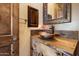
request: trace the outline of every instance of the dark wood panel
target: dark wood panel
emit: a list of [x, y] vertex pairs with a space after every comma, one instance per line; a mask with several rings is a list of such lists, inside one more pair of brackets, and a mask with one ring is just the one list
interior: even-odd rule
[[11, 54], [11, 41], [12, 43], [11, 38], [12, 37], [8, 36], [10, 37], [6, 36], [8, 37], [0, 37], [0, 56], [10, 56]]
[[4, 37], [0, 37], [0, 56], [3, 56], [1, 55], [6, 56], [11, 55], [11, 37], [10, 36], [3, 36], [5, 35], [11, 35], [11, 4], [7, 3], [3, 4], [5, 3], [0, 3], [0, 36], [2, 36]]
[[13, 16], [14, 14], [13, 21], [13, 35], [16, 39], [16, 42], [14, 44], [14, 53], [15, 55], [19, 55], [19, 4], [18, 3], [14, 3], [13, 6]]
[[[1, 36], [3, 37], [0, 37], [0, 56], [5, 55], [3, 56], [7, 55], [11, 55], [11, 51], [13, 54], [14, 55], [16, 55], [14, 56], [19, 55], [19, 18], [18, 20], [19, 16], [19, 4], [18, 3], [14, 4], [11, 5], [13, 6], [11, 6], [10, 2], [8, 5], [8, 3], [6, 4], [2, 4], [4, 3], [0, 4], [0, 17], [1, 15], [0, 19], [1, 17], [0, 22], [0, 36]], [[14, 16], [13, 15], [13, 20], [12, 24], [13, 22], [13, 27], [11, 27], [11, 11], [11, 7], [14, 9], [12, 9], [13, 11], [12, 12]], [[13, 44], [13, 53], [11, 50], [11, 44]], [[3, 36], [5, 35], [10, 35], [13, 34], [12, 36]], [[12, 40], [15, 38], [16, 38], [16, 40]], [[11, 28], [12, 28], [13, 31], [11, 31]]]
[[8, 35], [12, 34], [11, 33], [11, 5], [7, 3], [3, 4], [5, 3], [0, 3], [0, 35], [5, 35], [3, 34]]
[[10, 56], [11, 54], [10, 50], [11, 51], [10, 47], [11, 49], [11, 45], [7, 45], [3, 47], [0, 47], [0, 56]]
[[75, 57], [76, 56], [79, 56], [79, 40], [76, 47], [76, 48], [74, 52]]
[[28, 27], [38, 27], [39, 14], [38, 9], [36, 9], [30, 6], [28, 6]]
[[0, 37], [0, 47], [6, 46], [11, 44], [12, 40], [11, 41], [11, 37], [7, 37], [9, 36], [5, 37]]

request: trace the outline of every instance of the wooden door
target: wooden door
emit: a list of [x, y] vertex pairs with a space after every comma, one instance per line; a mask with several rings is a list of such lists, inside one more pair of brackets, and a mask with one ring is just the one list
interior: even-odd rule
[[[8, 56], [15, 55], [19, 55], [19, 18], [18, 20], [19, 16], [19, 4], [15, 4], [5, 3], [0, 3], [0, 56]], [[16, 19], [16, 17], [17, 17], [17, 18]]]

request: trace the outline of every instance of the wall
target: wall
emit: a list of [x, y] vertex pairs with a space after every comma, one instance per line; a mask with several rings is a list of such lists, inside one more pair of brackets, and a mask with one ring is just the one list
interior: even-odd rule
[[[19, 44], [20, 50], [19, 51], [21, 56], [31, 55], [30, 54], [30, 29], [33, 30], [34, 29], [38, 29], [36, 28], [29, 28], [27, 27], [27, 23], [25, 24], [23, 24], [24, 21], [20, 19], [20, 24], [19, 22], [20, 29], [19, 27], [19, 32], [20, 36], [19, 34], [20, 41], [19, 39], [20, 44], [20, 46]], [[78, 26], [79, 22], [79, 4], [75, 3], [77, 4], [72, 4], [72, 22], [71, 23], [61, 24], [55, 25], [55, 29], [58, 30], [71, 30], [76, 31], [74, 30], [79, 30], [79, 24]], [[29, 5], [35, 8], [39, 9], [39, 25], [40, 23], [39, 27], [38, 27], [39, 29], [40, 25], [44, 24], [43, 23], [43, 17], [42, 12], [43, 14], [43, 10], [42, 7], [43, 9], [42, 4], [38, 3], [34, 3], [36, 4], [32, 3], [33, 4], [30, 3], [26, 4], [20, 4], [19, 8], [20, 8], [19, 14], [20, 18], [28, 19], [27, 18], [28, 14], [27, 16], [27, 6]]]
[[[19, 22], [20, 22], [19, 25], [19, 44], [20, 42], [19, 47], [19, 51], [20, 55], [19, 53], [20, 56], [30, 55], [30, 48], [29, 50], [30, 46], [29, 48], [30, 44], [29, 46], [30, 42], [29, 44], [30, 40], [30, 31], [27, 27], [27, 23], [25, 24], [24, 25], [24, 21], [20, 19]], [[19, 9], [19, 17], [25, 19], [27, 19], [27, 4], [20, 4]], [[28, 36], [27, 37], [27, 35], [28, 35]]]
[[58, 30], [69, 30], [76, 31], [77, 30], [78, 32], [79, 28], [79, 15], [78, 17], [79, 13], [79, 4], [77, 3], [73, 3], [72, 6], [72, 12], [71, 16], [72, 14], [71, 23], [59, 24], [55, 25], [55, 29]]
[[[27, 23], [26, 24], [24, 24], [24, 21], [20, 19], [19, 21], [20, 23], [19, 23], [19, 38], [20, 38], [19, 41], [20, 42], [19, 48], [21, 49], [19, 51], [20, 52], [20, 56], [26, 56], [26, 55], [29, 56], [30, 55], [30, 29], [32, 30], [32, 29], [37, 29], [37, 28], [29, 28], [27, 27]], [[42, 11], [44, 11], [42, 10], [42, 4], [39, 3], [37, 4], [37, 3], [32, 3], [32, 4], [31, 3], [28, 3], [28, 4], [20, 4], [19, 9], [20, 11], [19, 11], [19, 16], [20, 16], [20, 18], [27, 19], [27, 17], [28, 15], [27, 15], [27, 11], [29, 10], [27, 8], [29, 4], [31, 6], [35, 8], [39, 9], [39, 24], [40, 24], [39, 26], [43, 24], [42, 22], [43, 21], [42, 18], [44, 17], [42, 16]], [[38, 28], [39, 28], [39, 27]]]

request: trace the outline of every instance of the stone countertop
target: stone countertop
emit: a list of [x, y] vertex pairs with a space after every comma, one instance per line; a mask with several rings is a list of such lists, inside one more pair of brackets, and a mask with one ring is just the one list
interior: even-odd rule
[[73, 55], [74, 55], [74, 50], [75, 52], [76, 46], [78, 41], [74, 39], [69, 39], [61, 37], [55, 37], [55, 39], [53, 40], [48, 41], [46, 40], [40, 39], [40, 35], [35, 35], [31, 37], [33, 38], [31, 39], [36, 40], [42, 43], [52, 47], [52, 46], [58, 48], [62, 49], [61, 50], [61, 51], [65, 51]]

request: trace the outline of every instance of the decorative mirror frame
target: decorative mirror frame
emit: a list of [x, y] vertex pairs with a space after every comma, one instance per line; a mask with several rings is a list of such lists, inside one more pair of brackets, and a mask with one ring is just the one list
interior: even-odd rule
[[[43, 23], [46, 24], [57, 24], [66, 23], [70, 23], [71, 21], [71, 3], [65, 3], [66, 5], [66, 11], [64, 12], [67, 12], [66, 17], [67, 18], [62, 17], [64, 18], [60, 18], [52, 19], [50, 14], [49, 16], [48, 14], [48, 8], [47, 10], [48, 6], [48, 3], [43, 3]], [[64, 11], [63, 9], [62, 13]], [[62, 5], [64, 4], [63, 2]], [[56, 2], [55, 4], [57, 4]]]

